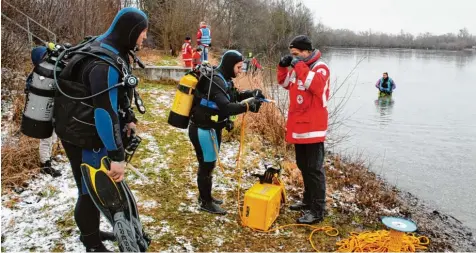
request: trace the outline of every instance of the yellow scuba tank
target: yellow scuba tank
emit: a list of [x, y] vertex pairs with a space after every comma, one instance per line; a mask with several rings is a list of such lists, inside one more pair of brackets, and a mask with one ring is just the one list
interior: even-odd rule
[[175, 96], [174, 100], [168, 119], [168, 123], [173, 126], [179, 128], [185, 129], [188, 127], [190, 116], [190, 112], [194, 96], [194, 91], [196, 86], [198, 82], [198, 76], [193, 72], [189, 72], [184, 76], [180, 79]]

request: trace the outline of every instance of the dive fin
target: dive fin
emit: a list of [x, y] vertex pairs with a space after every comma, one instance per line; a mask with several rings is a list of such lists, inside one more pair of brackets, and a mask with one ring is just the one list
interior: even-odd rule
[[[140, 252], [136, 237], [135, 226], [132, 218], [134, 213], [138, 214], [135, 200], [131, 200], [124, 185], [128, 186], [124, 181], [117, 183], [106, 174], [110, 169], [110, 159], [106, 156], [101, 159], [101, 164], [99, 168], [96, 168], [85, 163], [81, 164], [81, 170], [83, 174], [84, 182], [94, 203], [98, 209], [108, 220], [113, 227], [113, 231], [117, 239], [121, 252]], [[135, 206], [130, 206], [132, 202]]]

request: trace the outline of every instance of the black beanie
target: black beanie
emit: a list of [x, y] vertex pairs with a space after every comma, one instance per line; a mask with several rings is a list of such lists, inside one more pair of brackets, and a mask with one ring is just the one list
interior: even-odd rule
[[312, 51], [313, 49], [312, 43], [310, 39], [306, 36], [304, 35], [301, 35], [294, 37], [289, 46], [290, 50], [291, 48], [295, 48], [301, 50], [305, 50]]
[[224, 53], [224, 54], [218, 67], [219, 71], [223, 74], [225, 79], [228, 80], [235, 77], [234, 68], [235, 64], [239, 63], [239, 62], [243, 61], [243, 57], [241, 53], [235, 50], [229, 50]]

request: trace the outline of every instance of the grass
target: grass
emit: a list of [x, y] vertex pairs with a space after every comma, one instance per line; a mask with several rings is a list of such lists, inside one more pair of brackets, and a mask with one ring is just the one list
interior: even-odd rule
[[157, 62], [156, 60], [156, 65], [159, 66], [180, 66], [181, 64], [177, 58], [177, 57], [170, 56], [168, 55], [163, 55]]

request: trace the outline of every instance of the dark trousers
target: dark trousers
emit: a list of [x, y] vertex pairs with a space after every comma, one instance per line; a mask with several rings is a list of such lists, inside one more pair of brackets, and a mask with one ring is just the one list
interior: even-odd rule
[[221, 142], [222, 129], [203, 129], [191, 124], [189, 127], [189, 137], [194, 147], [199, 165], [197, 176], [197, 182], [200, 198], [201, 201], [208, 202], [212, 201], [212, 197], [211, 193], [212, 189], [212, 174], [216, 165], [217, 153], [219, 150]]
[[99, 235], [100, 213], [91, 198], [83, 181], [80, 166], [83, 161], [83, 149], [65, 141], [61, 141], [71, 165], [73, 174], [78, 190], [79, 195], [76, 204], [74, 212], [74, 217], [81, 234], [83, 244], [88, 248], [94, 247], [102, 244]]
[[297, 165], [302, 174], [305, 189], [304, 190], [304, 195], [303, 202], [310, 205], [312, 210], [320, 214], [322, 214], [325, 210], [326, 188], [325, 170], [323, 166], [324, 156], [324, 142], [319, 143], [307, 144], [295, 144], [296, 159]]

